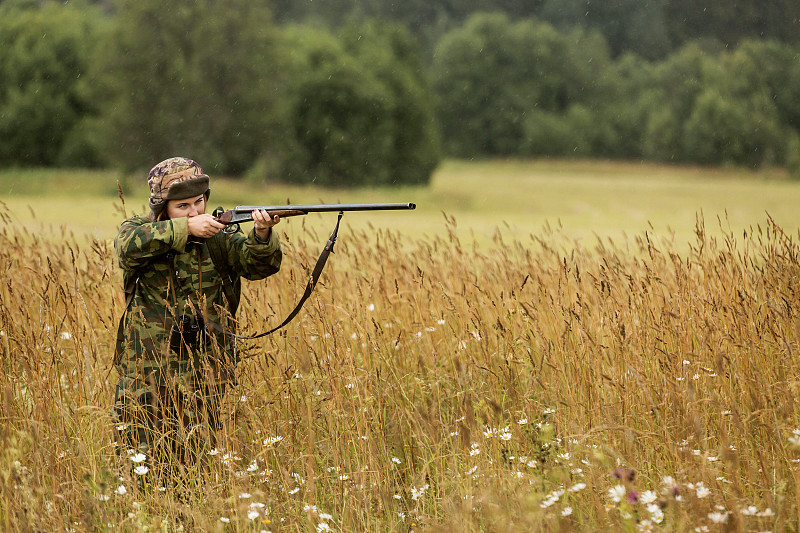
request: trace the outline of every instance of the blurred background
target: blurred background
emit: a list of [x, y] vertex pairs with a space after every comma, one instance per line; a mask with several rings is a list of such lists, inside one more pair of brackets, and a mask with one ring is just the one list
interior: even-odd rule
[[[0, 198], [24, 219], [21, 205], [56, 192], [103, 198], [118, 195], [117, 183], [142, 204], [147, 191], [141, 187], [149, 167], [170, 156], [183, 155], [198, 160], [209, 175], [231, 179], [222, 200], [253, 202], [253, 191], [268, 183], [274, 197], [258, 203], [283, 202], [291, 191], [295, 202], [334, 201], [363, 196], [366, 201], [414, 201], [440, 224], [440, 211], [480, 215], [482, 231], [505, 221], [525, 232], [563, 217], [576, 234], [644, 228], [647, 221], [690, 231], [699, 210], [734, 218], [738, 225], [763, 220], [766, 210], [787, 226], [797, 225], [791, 209], [800, 195], [792, 179], [800, 177], [800, 7], [796, 1], [619, 0], [603, 2], [580, 0], [323, 0], [319, 1], [261, 0], [109, 0], [89, 1], [1, 0], [0, 13]], [[406, 186], [415, 199], [376, 190]], [[370, 193], [330, 191], [367, 189]]]

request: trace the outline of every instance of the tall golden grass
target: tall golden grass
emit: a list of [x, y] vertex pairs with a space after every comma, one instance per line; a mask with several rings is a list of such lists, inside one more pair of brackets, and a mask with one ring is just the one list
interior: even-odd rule
[[[110, 408], [116, 374], [109, 368], [117, 320], [123, 304], [113, 250], [102, 240], [87, 246], [70, 237], [44, 241], [3, 221], [0, 236], [0, 348], [2, 355], [0, 418], [0, 530], [7, 531], [639, 531], [782, 531], [798, 529], [799, 422], [796, 396], [800, 391], [798, 242], [769, 221], [738, 235], [710, 238], [701, 219], [689, 252], [678, 252], [670, 239], [644, 234], [625, 242], [598, 241], [590, 248], [565, 240], [554, 227], [525, 239], [505, 243], [499, 233], [492, 246], [463, 245], [448, 218], [446, 237], [411, 238], [388, 230], [344, 232], [319, 287], [299, 318], [277, 335], [248, 343], [237, 386], [226, 395], [224, 424], [216, 452], [175, 482], [138, 480], [124, 451], [116, 452]], [[247, 283], [241, 311], [246, 333], [261, 330], [291, 310], [325, 237], [310, 230], [284, 242], [285, 268], [267, 282]]]

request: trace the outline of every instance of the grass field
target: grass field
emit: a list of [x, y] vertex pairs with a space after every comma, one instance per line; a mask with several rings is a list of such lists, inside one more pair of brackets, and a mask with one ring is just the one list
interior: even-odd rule
[[[508, 237], [525, 240], [548, 225], [568, 242], [592, 248], [597, 239], [620, 241], [642, 235], [646, 231], [674, 240], [681, 250], [693, 239], [697, 214], [704, 215], [709, 235], [721, 235], [718, 219], [724, 219], [723, 227], [739, 234], [741, 230], [766, 222], [768, 215], [787, 231], [796, 232], [800, 222], [795, 206], [800, 205], [800, 182], [788, 181], [781, 171], [726, 170], [673, 167], [633, 163], [515, 161], [445, 162], [435, 175], [430, 187], [419, 188], [336, 190], [280, 185], [256, 185], [241, 181], [214, 179], [211, 204], [229, 207], [238, 204], [306, 203], [417, 202], [416, 213], [347, 214], [344, 225], [361, 230], [372, 226], [395, 229], [410, 237], [441, 235], [448, 233], [443, 212], [456, 219], [456, 232], [463, 240], [489, 244], [497, 231]], [[26, 224], [47, 234], [60, 233], [62, 227], [78, 235], [91, 235], [100, 239], [112, 239], [121, 217], [117, 188], [118, 174], [105, 172], [54, 171], [0, 171], [0, 200], [8, 206], [16, 224]], [[147, 193], [143, 178], [127, 176], [123, 180], [128, 213], [143, 212]], [[315, 215], [302, 222], [323, 232], [332, 224], [330, 216]], [[295, 222], [282, 228], [290, 233], [301, 223]]]
[[[534, 162], [449, 163], [443, 166], [430, 189], [327, 191], [274, 186], [257, 195], [244, 184], [230, 182], [221, 204], [284, 201], [417, 201], [419, 212], [375, 215], [371, 229], [360, 215], [351, 215], [321, 282], [300, 316], [279, 334], [245, 345], [250, 356], [238, 366], [238, 384], [226, 395], [224, 424], [214, 449], [179, 477], [143, 469], [138, 457], [116, 447], [110, 405], [117, 378], [109, 363], [122, 303], [111, 240], [116, 230], [115, 177], [105, 174], [32, 172], [17, 186], [12, 172], [0, 173], [0, 197], [12, 210], [0, 215], [0, 436], [0, 531], [216, 531], [220, 532], [427, 531], [798, 531], [800, 507], [800, 357], [800, 249], [794, 212], [800, 186], [775, 173], [757, 174], [623, 164]], [[284, 266], [270, 281], [245, 284], [241, 331], [253, 332], [284, 317], [297, 299], [334, 217], [319, 215], [283, 226]], [[25, 207], [35, 195], [45, 206], [32, 225]], [[727, 210], [731, 231], [719, 228], [714, 219]], [[81, 207], [97, 218], [79, 222]], [[702, 209], [707, 223], [696, 225], [696, 210]], [[102, 194], [86, 194], [100, 180]], [[65, 230], [39, 228], [64, 222]]]

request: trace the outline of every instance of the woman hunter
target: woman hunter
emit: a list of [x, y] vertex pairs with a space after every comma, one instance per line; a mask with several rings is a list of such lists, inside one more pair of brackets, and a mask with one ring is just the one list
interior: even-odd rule
[[258, 280], [279, 272], [282, 256], [278, 237], [272, 228], [280, 219], [263, 210], [253, 212], [254, 227], [247, 236], [239, 232], [230, 234], [220, 231], [225, 227], [206, 211], [210, 192], [209, 178], [195, 161], [180, 156], [158, 163], [148, 174], [150, 216], [133, 216], [122, 223], [115, 241], [115, 248], [125, 284], [126, 310], [120, 322], [114, 360], [120, 379], [116, 390], [114, 410], [123, 447], [145, 454], [154, 462], [186, 461], [213, 445], [215, 431], [220, 427], [220, 403], [226, 387], [234, 381], [237, 359], [235, 340], [229, 333], [234, 327], [232, 315], [238, 303], [239, 279]]

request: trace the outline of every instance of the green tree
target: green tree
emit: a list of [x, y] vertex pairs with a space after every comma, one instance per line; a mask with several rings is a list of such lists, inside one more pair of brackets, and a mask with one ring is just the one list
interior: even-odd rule
[[112, 161], [131, 168], [150, 165], [169, 156], [185, 155], [196, 159], [217, 172], [239, 173], [248, 168], [261, 155], [280, 150], [282, 135], [286, 128], [280, 106], [284, 83], [282, 63], [284, 54], [266, 3], [247, 0], [214, 0], [188, 3], [177, 0], [120, 0], [116, 17], [118, 27], [106, 45], [107, 51], [103, 60], [97, 62], [96, 79], [104, 87], [105, 121], [98, 127], [107, 129], [107, 152]]
[[440, 159], [440, 137], [435, 115], [433, 90], [422, 57], [421, 51], [404, 27], [372, 20], [360, 25], [350, 25], [342, 34], [343, 46], [362, 64], [367, 65], [389, 94], [388, 102], [391, 128], [391, 149], [384, 162], [388, 175], [388, 182], [410, 184], [428, 183], [432, 173]]
[[792, 44], [800, 44], [800, 33], [797, 26], [797, 0], [765, 0], [745, 2], [738, 0], [667, 0], [664, 11], [666, 24], [671, 41], [677, 45], [701, 38], [714, 38], [730, 48], [734, 48], [744, 38], [778, 40]]
[[427, 183], [439, 159], [439, 142], [430, 90], [419, 52], [406, 32], [397, 27], [375, 22], [346, 27], [341, 37], [309, 27], [296, 27], [286, 33], [295, 62], [291, 71], [291, 97], [286, 101], [292, 125], [288, 138], [291, 150], [283, 160], [283, 175], [289, 180], [341, 186], [407, 183]]
[[48, 2], [41, 4], [12, 3], [0, 6], [0, 82], [0, 165], [90, 165], [97, 162], [95, 154], [86, 148], [78, 126], [83, 116], [94, 112], [93, 102], [86, 98], [83, 86], [92, 51], [102, 21], [100, 13], [86, 7]]
[[707, 88], [698, 97], [691, 115], [685, 124], [683, 138], [685, 155], [691, 161], [704, 164], [732, 164], [758, 167], [765, 163], [775, 163], [777, 159], [784, 157], [784, 144], [776, 108], [765, 95], [756, 93], [744, 98], [737, 98], [713, 88]]
[[291, 149], [283, 160], [282, 174], [288, 181], [326, 185], [363, 185], [372, 182], [385, 182], [389, 180], [388, 168], [382, 163], [391, 154], [391, 128], [390, 95], [366, 66], [357, 61], [344, 51], [341, 41], [329, 33], [306, 27], [297, 27], [286, 35], [294, 52], [295, 63], [292, 68], [292, 85], [291, 96], [287, 101], [292, 126], [288, 132]]
[[528, 113], [564, 113], [574, 104], [582, 104], [590, 108], [596, 105], [604, 91], [601, 74], [609, 62], [607, 48], [601, 36], [576, 30], [566, 35], [559, 33], [549, 24], [528, 20], [511, 23], [505, 14], [474, 14], [463, 26], [448, 33], [438, 44], [434, 59], [435, 86], [439, 101], [439, 115], [447, 152], [462, 156], [487, 155], [510, 155], [520, 153], [527, 130], [532, 131], [525, 118]]
[[589, 0], [547, 0], [541, 10], [540, 17], [565, 31], [578, 26], [588, 30], [597, 30], [606, 38], [613, 56], [618, 56], [625, 52], [633, 52], [647, 59], [657, 59], [666, 56], [670, 50], [670, 46], [664, 14], [664, 5], [667, 0], [652, 0], [645, 2], [638, 0], [617, 0], [613, 2], [593, 2]]
[[685, 161], [684, 144], [682, 140], [683, 126], [692, 114], [696, 100], [703, 90], [711, 68], [718, 68], [714, 63], [715, 56], [708, 55], [698, 44], [690, 44], [670, 56], [664, 61], [656, 66], [653, 73], [655, 85], [657, 89], [651, 100], [651, 108], [647, 115], [643, 143], [644, 156], [651, 159], [666, 161]]

